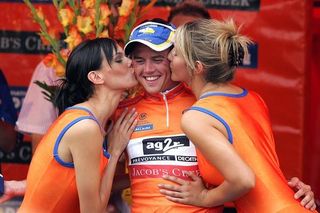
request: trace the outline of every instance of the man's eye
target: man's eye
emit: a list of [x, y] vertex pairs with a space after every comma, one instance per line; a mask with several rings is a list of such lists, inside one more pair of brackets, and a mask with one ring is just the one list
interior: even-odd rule
[[161, 63], [164, 59], [162, 58], [158, 58], [153, 60], [157, 63]]
[[141, 64], [144, 62], [143, 60], [135, 59], [134, 62]]

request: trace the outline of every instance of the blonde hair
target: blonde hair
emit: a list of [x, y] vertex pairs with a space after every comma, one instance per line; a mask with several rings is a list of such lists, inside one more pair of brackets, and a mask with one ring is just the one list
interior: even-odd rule
[[233, 79], [235, 68], [239, 65], [241, 65], [245, 54], [248, 54], [248, 46], [251, 42], [249, 38], [240, 34], [239, 33], [239, 29], [232, 19], [224, 21], [201, 19], [181, 26], [177, 29], [175, 43], [175, 47], [182, 55], [188, 67], [191, 71], [191, 75], [196, 66], [195, 65], [197, 61], [201, 62], [203, 65], [206, 73], [205, 77], [208, 82], [217, 83], [222, 83], [227, 82]]

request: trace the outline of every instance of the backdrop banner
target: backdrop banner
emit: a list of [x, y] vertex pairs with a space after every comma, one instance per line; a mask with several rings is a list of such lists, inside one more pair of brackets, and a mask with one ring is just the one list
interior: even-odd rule
[[[217, 0], [213, 1], [203, 1], [213, 18], [220, 19], [234, 18], [238, 24], [242, 24], [242, 32], [252, 38], [255, 44], [250, 47], [250, 55], [245, 61], [243, 66], [237, 71], [236, 83], [259, 93], [269, 107], [280, 165], [287, 178], [294, 176], [307, 177], [307, 180], [312, 180], [312, 186], [314, 190], [318, 190], [315, 180], [319, 180], [319, 157], [315, 153], [320, 149], [319, 141], [320, 137], [314, 128], [311, 133], [309, 127], [315, 125], [319, 126], [319, 107], [309, 107], [310, 103], [319, 104], [319, 97], [310, 94], [311, 84], [310, 66], [312, 57], [315, 64], [313, 68], [312, 77], [319, 76], [319, 63], [315, 59], [316, 51], [311, 52], [311, 41], [312, 0], [306, 1], [297, 0], [285, 1], [271, 0], [267, 1], [253, 0]], [[50, 48], [41, 44], [37, 31], [38, 27], [32, 20], [28, 9], [22, 1], [6, 1], [0, 0], [1, 11], [0, 17], [0, 67], [4, 72], [9, 83], [12, 87], [12, 94], [15, 100], [15, 105], [19, 109], [32, 74], [33, 70], [46, 53], [50, 52]], [[168, 15], [170, 7], [181, 1], [159, 0], [156, 5], [143, 19], [159, 17], [166, 19]], [[50, 0], [31, 1], [43, 10], [44, 14], [48, 17], [53, 26], [58, 26], [55, 10]], [[316, 39], [312, 40], [319, 46], [319, 31]], [[317, 115], [316, 120], [310, 119], [310, 115]], [[16, 160], [12, 163], [17, 164], [26, 161]], [[146, 4], [150, 1], [140, 1], [140, 4]], [[318, 163], [308, 164], [306, 160]], [[317, 26], [319, 30], [319, 17]], [[310, 143], [314, 149], [310, 149]], [[316, 169], [309, 166], [314, 165]]]

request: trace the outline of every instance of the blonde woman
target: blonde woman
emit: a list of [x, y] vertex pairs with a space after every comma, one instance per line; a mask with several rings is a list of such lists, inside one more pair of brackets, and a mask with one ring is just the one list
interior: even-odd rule
[[275, 150], [275, 144], [269, 119], [268, 110], [262, 98], [255, 92], [231, 84], [237, 66], [241, 64], [247, 51], [247, 47], [251, 42], [248, 38], [240, 34], [237, 27], [232, 20], [223, 22], [212, 20], [201, 20], [185, 24], [177, 30], [175, 37], [175, 47], [169, 55], [170, 64], [172, 72], [171, 80], [182, 81], [188, 84], [196, 96], [197, 102], [183, 114], [181, 121], [181, 127], [191, 141], [195, 144], [197, 151], [198, 163], [201, 175], [208, 187], [204, 187], [200, 178], [190, 172], [189, 175], [194, 181], [186, 181], [170, 176], [163, 177], [179, 184], [177, 185], [159, 184], [160, 190], [169, 200], [180, 203], [208, 207], [220, 205], [229, 201], [234, 201], [238, 212], [264, 212], [268, 213], [279, 212], [308, 212], [294, 197], [294, 193], [288, 184], [279, 167], [279, 163]]

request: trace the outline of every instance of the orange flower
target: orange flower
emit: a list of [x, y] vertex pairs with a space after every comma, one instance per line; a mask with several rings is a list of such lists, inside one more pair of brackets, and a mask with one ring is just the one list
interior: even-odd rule
[[55, 72], [55, 74], [59, 77], [64, 77], [65, 75], [65, 68], [62, 64], [58, 62], [54, 68]]
[[108, 25], [109, 23], [109, 17], [111, 14], [111, 12], [109, 8], [106, 4], [104, 4], [100, 6], [100, 12], [101, 10], [99, 24], [104, 25]]
[[[62, 65], [56, 58], [56, 62], [54, 66], [53, 67], [55, 70], [55, 74], [59, 77], [64, 77], [65, 75], [65, 69], [64, 65]], [[70, 50], [68, 49], [62, 49], [60, 52], [61, 55], [65, 62], [66, 61], [67, 61], [68, 56], [69, 58]]]
[[125, 34], [125, 32], [124, 28], [128, 21], [128, 17], [124, 17], [122, 15], [119, 19], [117, 24], [114, 30], [114, 34], [113, 35], [114, 39], [119, 40], [123, 39]]
[[40, 8], [36, 9], [36, 15], [42, 20], [44, 20], [44, 15], [42, 9], [42, 7], [38, 7]]
[[82, 39], [79, 33], [78, 34], [78, 30], [73, 26], [69, 31], [69, 35], [64, 41], [68, 44], [68, 48], [72, 50], [72, 49], [80, 43], [81, 43]]
[[73, 11], [69, 8], [64, 8], [66, 9], [61, 9], [59, 10], [59, 14], [61, 18], [61, 23], [63, 26], [64, 27], [68, 26], [68, 25], [72, 24], [73, 19], [74, 15]]
[[132, 10], [134, 6], [135, 1], [129, 0], [123, 0], [121, 6], [119, 8], [119, 15], [122, 16], [129, 16], [129, 15]]
[[[60, 36], [58, 30], [55, 28], [48, 28], [48, 35], [52, 38], [58, 40], [60, 39]], [[41, 35], [40, 36], [41, 42], [45, 45], [50, 45], [50, 43], [46, 38]]]
[[79, 31], [85, 34], [87, 34], [94, 31], [94, 29], [92, 25], [93, 21], [91, 17], [87, 17], [79, 16], [77, 18], [77, 27]]
[[53, 67], [57, 64], [57, 60], [56, 55], [52, 54], [54, 53], [49, 53], [43, 60], [44, 64], [48, 67]]
[[108, 38], [109, 37], [109, 33], [108, 30], [105, 30], [99, 34], [98, 37], [101, 38]]
[[84, 0], [83, 3], [84, 7], [88, 9], [91, 8], [93, 8], [95, 4], [95, 0]]

